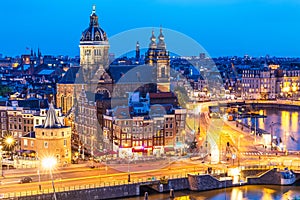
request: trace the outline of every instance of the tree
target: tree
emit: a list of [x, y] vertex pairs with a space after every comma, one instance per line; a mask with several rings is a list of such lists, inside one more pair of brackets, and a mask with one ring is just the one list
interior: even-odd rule
[[1, 84], [0, 91], [0, 96], [9, 96], [9, 95], [11, 92], [12, 91], [10, 87], [6, 86], [2, 86]]

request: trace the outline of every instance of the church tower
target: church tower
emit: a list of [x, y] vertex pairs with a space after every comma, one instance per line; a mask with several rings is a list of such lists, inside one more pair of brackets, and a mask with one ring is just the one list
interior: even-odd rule
[[150, 39], [151, 41], [148, 50], [146, 54], [146, 61], [145, 59], [146, 64], [147, 64], [156, 68], [156, 76], [157, 90], [160, 92], [170, 92], [170, 61], [169, 54], [166, 49], [166, 45], [164, 40], [164, 36], [162, 32], [162, 28], [161, 27], [160, 32], [160, 33], [158, 37], [158, 41], [156, 44], [156, 38], [154, 34], [154, 31], [152, 31], [152, 35]]
[[109, 44], [108, 39], [106, 33], [100, 26], [98, 21], [98, 17], [96, 14], [96, 8], [93, 4], [92, 14], [91, 12], [89, 27], [83, 31], [81, 36], [79, 48], [80, 48], [80, 65], [82, 68], [84, 78], [87, 83], [92, 80], [97, 82], [102, 74], [103, 74], [108, 67], [108, 58]]
[[166, 50], [166, 45], [164, 41], [164, 36], [162, 32], [162, 27], [160, 30], [160, 35], [158, 36], [157, 51], [156, 60], [157, 64], [157, 89], [161, 92], [170, 92], [170, 60], [168, 52]]
[[136, 47], [136, 61], [139, 61], [140, 59], [140, 46], [138, 41], [137, 40]]

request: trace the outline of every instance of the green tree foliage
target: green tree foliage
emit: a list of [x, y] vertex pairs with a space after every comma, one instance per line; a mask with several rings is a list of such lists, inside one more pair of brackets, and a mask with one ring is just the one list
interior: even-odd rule
[[11, 92], [12, 91], [10, 87], [6, 86], [0, 85], [0, 96], [9, 96], [9, 95]]

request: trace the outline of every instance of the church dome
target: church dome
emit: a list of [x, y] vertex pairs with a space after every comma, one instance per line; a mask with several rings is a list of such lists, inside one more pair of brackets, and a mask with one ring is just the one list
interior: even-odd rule
[[105, 41], [109, 40], [107, 38], [106, 32], [102, 29], [100, 27], [98, 21], [98, 17], [95, 12], [95, 6], [93, 6], [93, 8], [92, 12], [90, 16], [90, 22], [89, 27], [82, 32], [82, 35], [80, 41]]

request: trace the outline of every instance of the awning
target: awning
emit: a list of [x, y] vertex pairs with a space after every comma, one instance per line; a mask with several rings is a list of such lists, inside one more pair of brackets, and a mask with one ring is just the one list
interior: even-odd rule
[[137, 146], [132, 148], [132, 152], [147, 152], [147, 149], [142, 146]]
[[108, 153], [106, 154], [118, 154], [118, 153], [112, 150], [110, 150], [106, 152]]
[[99, 157], [104, 156], [106, 154], [104, 152], [96, 151], [94, 151], [94, 156]]
[[164, 151], [166, 152], [170, 152], [175, 151], [174, 147], [164, 147]]

